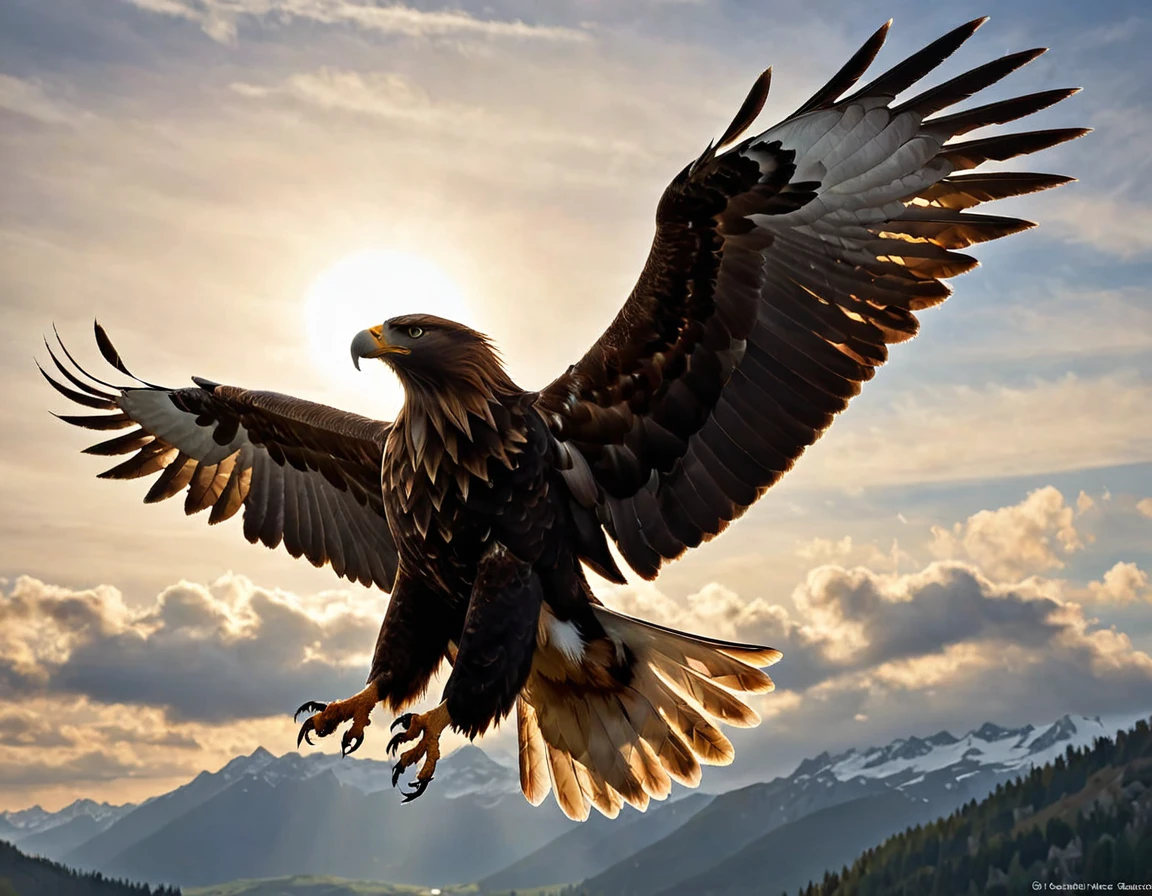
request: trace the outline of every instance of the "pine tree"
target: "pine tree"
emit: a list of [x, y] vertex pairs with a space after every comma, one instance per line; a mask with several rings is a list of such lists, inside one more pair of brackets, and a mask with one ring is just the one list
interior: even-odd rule
[[1106, 836], [1096, 841], [1090, 852], [1086, 855], [1084, 881], [1090, 883], [1101, 883], [1114, 882], [1113, 874], [1114, 862], [1114, 841], [1110, 836]]

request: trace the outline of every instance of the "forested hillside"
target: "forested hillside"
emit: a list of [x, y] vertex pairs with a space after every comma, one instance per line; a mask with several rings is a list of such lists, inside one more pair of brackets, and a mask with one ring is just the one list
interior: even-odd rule
[[1144, 720], [1114, 739], [1100, 738], [1091, 748], [1069, 749], [1064, 756], [1003, 786], [979, 804], [973, 801], [943, 820], [910, 829], [865, 852], [853, 865], [801, 890], [802, 896], [862, 896], [972, 894], [988, 896], [1021, 896], [1034, 890], [1033, 882], [1078, 883], [1152, 883], [1152, 730]]
[[28, 856], [6, 842], [0, 842], [0, 896], [180, 896], [180, 891], [173, 887], [154, 887], [110, 879], [98, 873], [80, 873], [54, 862]]

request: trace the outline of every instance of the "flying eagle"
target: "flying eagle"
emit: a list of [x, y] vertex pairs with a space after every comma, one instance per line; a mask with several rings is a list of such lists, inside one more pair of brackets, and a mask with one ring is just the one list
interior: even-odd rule
[[589, 587], [584, 567], [615, 583], [626, 581], [609, 546], [642, 578], [724, 530], [788, 471], [887, 358], [887, 346], [915, 336], [918, 312], [943, 302], [951, 290], [942, 282], [977, 265], [959, 249], [1027, 229], [1028, 221], [969, 212], [980, 203], [1052, 188], [1070, 177], [972, 169], [1052, 147], [1087, 131], [1065, 128], [955, 139], [976, 129], [1015, 121], [1074, 93], [1060, 88], [945, 113], [1043, 53], [1040, 48], [1007, 55], [896, 103], [975, 32], [984, 19], [962, 25], [850, 94], [884, 42], [887, 23], [815, 95], [779, 124], [742, 140], [769, 93], [770, 69], [760, 76], [726, 132], [675, 177], [658, 202], [654, 243], [637, 283], [618, 315], [587, 353], [541, 391], [524, 390], [508, 376], [488, 337], [460, 324], [423, 314], [393, 318], [354, 335], [352, 360], [381, 359], [405, 386], [405, 404], [393, 423], [370, 419], [289, 396], [194, 379], [195, 386], [168, 390], [133, 376], [97, 323], [96, 338], [104, 359], [136, 384], [117, 387], [87, 374], [63, 346], [51, 358], [66, 383], [45, 376], [62, 395], [104, 414], [61, 417], [85, 429], [130, 431], [86, 449], [91, 455], [132, 455], [101, 476], [125, 480], [158, 474], [144, 500], [151, 503], [183, 493], [187, 514], [208, 510], [211, 524], [243, 511], [243, 535], [392, 594], [364, 690], [344, 701], [304, 704], [300, 738], [329, 736], [346, 722], [341, 752], [357, 750], [376, 704], [397, 713], [419, 698], [445, 659], [452, 667], [440, 704], [427, 713], [400, 715], [390, 749], [416, 741], [399, 759], [392, 778], [420, 762], [408, 800], [431, 782], [446, 727], [473, 738], [516, 711], [522, 791], [537, 806], [551, 789], [568, 817], [584, 820], [593, 805], [606, 816], [668, 796], [672, 780], [694, 787], [704, 764], [728, 764], [734, 749], [717, 725], [754, 726], [759, 718], [738, 694], [764, 694], [774, 685], [762, 668], [780, 659], [778, 650], [699, 637], [625, 616], [602, 605]]

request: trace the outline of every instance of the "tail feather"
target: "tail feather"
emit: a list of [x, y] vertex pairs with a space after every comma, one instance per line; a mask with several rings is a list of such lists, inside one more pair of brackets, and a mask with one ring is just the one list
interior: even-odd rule
[[658, 675], [680, 693], [695, 700], [709, 715], [735, 727], [754, 727], [760, 723], [759, 715], [731, 693], [683, 666], [669, 661], [664, 655], [658, 654], [652, 664]]
[[593, 805], [605, 816], [611, 819], [616, 818], [622, 809], [625, 801], [621, 794], [609, 785], [602, 776], [592, 770], [588, 770], [588, 779], [591, 786], [591, 791], [588, 795]]
[[771, 665], [782, 657], [781, 651], [770, 648], [706, 638], [689, 634], [623, 615], [602, 606], [594, 606], [593, 611], [609, 635], [626, 643], [635, 651], [651, 650], [675, 664], [688, 668], [730, 689], [755, 693], [766, 693], [775, 689], [771, 678], [756, 667]]
[[573, 820], [586, 820], [592, 806], [608, 817], [617, 817], [625, 801], [642, 812], [651, 800], [668, 798], [674, 780], [688, 787], [699, 785], [702, 764], [727, 765], [735, 758], [732, 744], [712, 720], [746, 728], [758, 724], [759, 716], [732, 691], [756, 694], [773, 690], [772, 679], [757, 667], [777, 662], [780, 652], [770, 648], [704, 638], [627, 617], [597, 605], [593, 607], [608, 639], [589, 643], [577, 658], [548, 641], [546, 624], [529, 679], [519, 701], [519, 729], [522, 787], [531, 802], [538, 803], [551, 787], [562, 810]]
[[[548, 766], [553, 790], [560, 808], [571, 820], [582, 821], [587, 819], [591, 805], [585, 789], [578, 777], [577, 768], [584, 770], [572, 758], [569, 754], [548, 743], [547, 747], [549, 762]], [[583, 775], [587, 780], [587, 771]]]
[[522, 697], [517, 699], [517, 713], [520, 775], [522, 791], [532, 806], [539, 806], [547, 796], [552, 787], [548, 767], [548, 750], [546, 742], [541, 734], [535, 709]]
[[710, 765], [728, 765], [734, 760], [734, 747], [718, 728], [714, 725], [686, 699], [663, 681], [648, 668], [643, 674], [643, 686], [646, 693], [656, 693], [660, 701], [657, 705], [668, 722], [682, 737], [702, 763]]
[[677, 732], [673, 731], [645, 695], [630, 687], [621, 696], [621, 702], [633, 725], [645, 742], [651, 746], [662, 766], [671, 778], [688, 787], [697, 787], [701, 779], [700, 764], [695, 755]]
[[576, 702], [586, 735], [583, 745], [583, 751], [573, 756], [587, 768], [595, 771], [632, 806], [646, 801], [642, 783], [643, 769], [637, 767], [634, 742], [635, 734], [628, 725], [620, 725], [620, 719], [612, 713], [606, 696], [598, 694], [596, 698]]

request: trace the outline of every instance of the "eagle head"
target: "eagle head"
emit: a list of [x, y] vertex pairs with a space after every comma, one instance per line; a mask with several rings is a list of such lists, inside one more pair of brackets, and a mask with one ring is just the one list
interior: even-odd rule
[[377, 358], [388, 364], [408, 391], [434, 392], [472, 388], [490, 394], [505, 391], [518, 391], [504, 371], [499, 358], [488, 337], [462, 324], [432, 315], [411, 314], [393, 318], [356, 334], [351, 343], [351, 357], [358, 370], [360, 359]]

